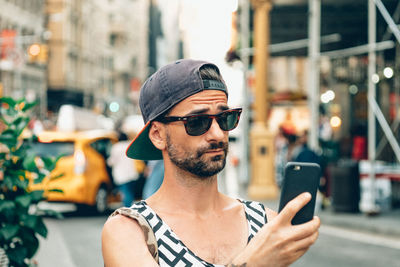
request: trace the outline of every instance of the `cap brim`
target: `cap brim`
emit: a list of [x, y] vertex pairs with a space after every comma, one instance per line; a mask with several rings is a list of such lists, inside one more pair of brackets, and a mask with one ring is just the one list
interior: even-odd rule
[[126, 155], [130, 158], [144, 160], [158, 160], [162, 159], [162, 154], [160, 150], [155, 147], [149, 138], [149, 131], [151, 123], [150, 120], [143, 128], [131, 143], [128, 148], [126, 152]]

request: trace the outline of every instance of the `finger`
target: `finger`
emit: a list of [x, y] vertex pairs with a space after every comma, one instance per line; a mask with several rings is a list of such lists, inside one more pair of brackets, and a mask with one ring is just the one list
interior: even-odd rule
[[307, 192], [306, 192], [299, 195], [295, 198], [287, 203], [287, 204], [279, 214], [276, 218], [282, 222], [291, 222], [291, 221], [298, 211], [308, 203], [311, 199], [311, 194]]
[[297, 251], [301, 251], [309, 249], [309, 247], [313, 245], [317, 240], [319, 235], [319, 234], [318, 230], [311, 235], [307, 237], [302, 239], [295, 242], [295, 248], [293, 248]]
[[314, 244], [318, 237], [318, 232], [317, 232], [313, 234], [313, 235], [299, 241], [293, 242], [292, 243], [290, 249], [288, 249], [288, 252], [287, 259], [292, 263], [298, 259], [308, 251], [310, 247]]
[[302, 256], [308, 251], [308, 248], [304, 248], [306, 249], [301, 249], [293, 252], [292, 255], [292, 259], [291, 261], [293, 262], [297, 260]]
[[307, 249], [299, 250], [295, 252], [292, 253], [288, 260], [290, 261], [290, 264], [289, 265], [293, 263], [303, 256], [308, 250], [308, 247]]
[[306, 238], [312, 235], [316, 232], [318, 232], [318, 230], [320, 226], [320, 220], [317, 216], [313, 216], [315, 217], [310, 221], [306, 223], [299, 225], [297, 225], [293, 226], [292, 232], [293, 234], [293, 239], [291, 239], [295, 241], [300, 240]]
[[294, 262], [304, 255], [308, 250], [313, 243], [313, 239], [317, 237], [312, 236], [312, 237], [309, 238], [312, 240], [308, 240], [308, 237], [307, 239], [296, 242], [292, 242], [290, 248], [287, 249], [287, 254], [285, 257], [288, 261], [288, 265], [292, 264]]

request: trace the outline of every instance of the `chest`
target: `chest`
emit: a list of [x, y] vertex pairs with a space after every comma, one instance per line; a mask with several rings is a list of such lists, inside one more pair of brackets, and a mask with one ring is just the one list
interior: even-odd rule
[[230, 216], [220, 217], [216, 216], [208, 219], [185, 218], [167, 217], [165, 219], [172, 230], [183, 244], [198, 257], [210, 263], [219, 264], [227, 264], [243, 250], [247, 244], [248, 234], [248, 224], [244, 215], [240, 214]]

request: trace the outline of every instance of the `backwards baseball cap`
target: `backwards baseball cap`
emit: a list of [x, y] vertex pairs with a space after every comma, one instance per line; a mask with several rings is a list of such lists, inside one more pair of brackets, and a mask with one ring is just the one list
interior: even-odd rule
[[224, 81], [210, 80], [202, 80], [200, 73], [200, 69], [204, 66], [212, 66], [219, 71], [218, 67], [210, 62], [186, 59], [182, 59], [161, 68], [146, 80], [140, 91], [139, 103], [145, 125], [129, 146], [125, 154], [131, 158], [145, 160], [155, 160], [162, 159], [162, 154], [160, 150], [155, 147], [149, 138], [149, 130], [152, 121], [169, 110], [178, 103], [190, 96], [204, 90], [220, 90], [224, 92], [228, 95], [226, 85]]

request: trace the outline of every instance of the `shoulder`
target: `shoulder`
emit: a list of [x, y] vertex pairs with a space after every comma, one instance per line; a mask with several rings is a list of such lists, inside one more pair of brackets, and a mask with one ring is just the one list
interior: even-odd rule
[[108, 218], [108, 219], [104, 225], [102, 233], [103, 237], [109, 237], [118, 236], [125, 233], [136, 234], [140, 236], [141, 229], [138, 223], [134, 220], [125, 216], [119, 214], [114, 216]]
[[266, 216], [266, 221], [270, 221], [278, 214], [275, 211], [267, 207], [262, 203], [257, 201], [245, 200], [239, 200], [244, 203], [247, 209], [253, 212], [260, 213], [261, 211], [262, 215], [262, 216]]
[[102, 233], [102, 246], [103, 258], [106, 266], [130, 266], [134, 260], [134, 262], [138, 262], [138, 266], [144, 266], [140, 264], [146, 264], [147, 267], [151, 262], [155, 263], [151, 254], [148, 249], [143, 232], [137, 221], [122, 215], [116, 215], [109, 218], [104, 225]]

